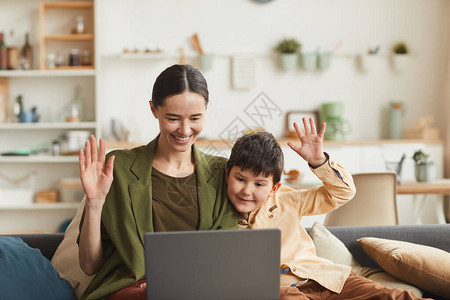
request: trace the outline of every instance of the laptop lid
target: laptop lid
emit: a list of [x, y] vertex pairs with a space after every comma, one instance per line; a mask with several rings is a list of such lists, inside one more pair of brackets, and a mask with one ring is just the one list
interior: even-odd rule
[[245, 299], [250, 300], [279, 299], [280, 277], [280, 253], [281, 233], [279, 229], [266, 229], [256, 230], [225, 230], [203, 231], [165, 232], [145, 233], [145, 251], [147, 287], [147, 299], [189, 299]]

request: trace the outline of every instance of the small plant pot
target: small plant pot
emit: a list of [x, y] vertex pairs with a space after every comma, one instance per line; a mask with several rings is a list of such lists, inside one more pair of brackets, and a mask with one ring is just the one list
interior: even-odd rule
[[320, 53], [318, 56], [318, 66], [320, 70], [326, 70], [330, 68], [332, 59], [332, 54], [329, 52], [323, 52], [325, 53]]
[[214, 55], [212, 54], [203, 54], [199, 55], [199, 60], [200, 68], [204, 71], [208, 71], [212, 69], [214, 60]]
[[405, 70], [406, 68], [409, 64], [410, 63], [410, 59], [409, 55], [405, 54], [395, 54], [391, 56], [391, 61], [392, 67], [395, 71], [399, 72]]
[[423, 164], [415, 166], [415, 175], [417, 182], [428, 182], [433, 181], [436, 177], [436, 168], [434, 164], [435, 163], [430, 162], [430, 163]]
[[280, 65], [283, 70], [287, 71], [291, 71], [295, 70], [298, 64], [298, 54], [296, 53], [284, 53], [280, 55]]
[[313, 71], [311, 70], [316, 70], [317, 66], [318, 56], [315, 54], [317, 53], [303, 53], [302, 56], [302, 66], [304, 70]]
[[368, 72], [374, 69], [376, 62], [377, 57], [378, 56], [374, 55], [361, 54], [356, 57], [356, 64], [358, 69], [362, 72]]

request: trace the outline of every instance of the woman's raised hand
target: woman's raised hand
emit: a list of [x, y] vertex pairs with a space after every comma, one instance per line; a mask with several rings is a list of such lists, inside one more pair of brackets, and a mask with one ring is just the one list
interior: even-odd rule
[[312, 166], [315, 167], [322, 165], [327, 159], [323, 152], [323, 140], [325, 132], [326, 127], [326, 123], [322, 123], [321, 129], [319, 133], [317, 134], [313, 118], [309, 118], [309, 127], [306, 118], [303, 118], [304, 134], [298, 124], [294, 121], [294, 127], [299, 138], [301, 142], [300, 146], [288, 141], [288, 145]]
[[83, 188], [86, 195], [86, 204], [91, 206], [102, 207], [113, 180], [113, 174], [114, 156], [111, 156], [105, 165], [106, 155], [106, 146], [102, 137], [99, 141], [99, 152], [98, 154], [96, 138], [92, 135], [85, 145], [85, 151], [80, 150], [79, 155], [80, 176]]

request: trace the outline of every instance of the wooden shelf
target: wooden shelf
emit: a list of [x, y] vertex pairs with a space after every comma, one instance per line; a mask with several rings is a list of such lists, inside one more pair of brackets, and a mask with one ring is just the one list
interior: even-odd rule
[[4, 70], [0, 71], [0, 77], [72, 77], [95, 76], [95, 69], [91, 66], [83, 66], [81, 67], [59, 67], [54, 69], [36, 70]]
[[50, 71], [65, 71], [63, 70], [71, 71], [88, 70], [94, 70], [94, 67], [92, 66], [60, 66], [62, 67], [49, 68], [45, 68], [45, 70]]
[[108, 55], [104, 55], [103, 58], [121, 59], [142, 60], [150, 60], [155, 59], [153, 60], [162, 59], [168, 59], [177, 58], [177, 56], [169, 53], [120, 53], [122, 54]]
[[73, 1], [69, 2], [52, 2], [42, 3], [43, 7], [46, 8], [93, 8], [93, 2], [89, 1]]
[[65, 156], [35, 155], [31, 155], [27, 156], [0, 156], [0, 163], [78, 163], [79, 161], [78, 156]]
[[27, 205], [1, 205], [0, 203], [0, 210], [52, 210], [73, 209], [78, 209], [78, 208], [80, 204], [79, 202], [70, 202], [62, 203], [64, 202], [59, 202], [57, 203], [31, 203]]
[[53, 129], [95, 129], [97, 123], [93, 122], [40, 122], [36, 123], [0, 123], [0, 130], [32, 130]]
[[94, 34], [67, 34], [63, 35], [48, 35], [44, 36], [44, 40], [47, 41], [92, 41], [94, 38]]
[[137, 147], [142, 145], [144, 144], [136, 143], [132, 143], [124, 141], [106, 141], [105, 140], [107, 149], [129, 149]]

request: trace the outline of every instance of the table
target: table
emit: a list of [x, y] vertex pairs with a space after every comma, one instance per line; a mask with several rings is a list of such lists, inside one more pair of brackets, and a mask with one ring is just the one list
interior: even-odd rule
[[[423, 213], [428, 202], [426, 198], [430, 195], [435, 195], [437, 199], [433, 209], [430, 213], [432, 213], [436, 223], [446, 223], [446, 220], [444, 210], [444, 201], [443, 197], [438, 197], [438, 195], [450, 195], [450, 179], [440, 179], [430, 182], [417, 182], [407, 181], [401, 184], [397, 184], [397, 194], [409, 194], [415, 196], [414, 202], [415, 200], [414, 214], [419, 224], [423, 224]], [[416, 198], [417, 195], [422, 195], [423, 197], [419, 199]]]
[[432, 182], [421, 182], [423, 183], [415, 182], [407, 182], [397, 185], [397, 194], [437, 194], [450, 195], [450, 179], [439, 179], [441, 180], [436, 180]]

